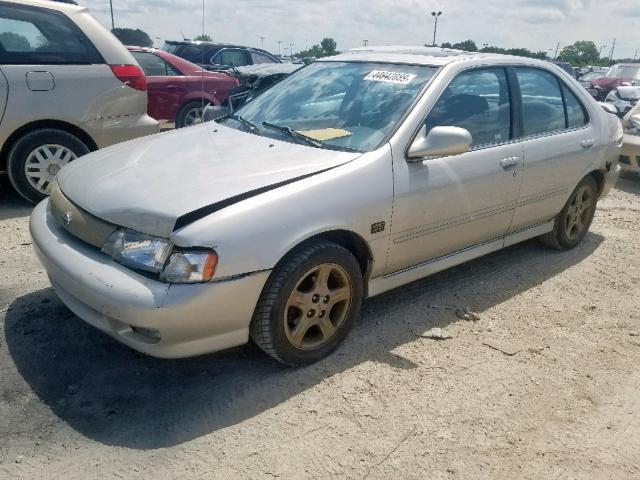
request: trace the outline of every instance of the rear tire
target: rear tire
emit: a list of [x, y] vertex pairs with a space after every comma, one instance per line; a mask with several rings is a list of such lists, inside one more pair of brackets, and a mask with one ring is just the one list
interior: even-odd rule
[[66, 131], [50, 128], [33, 130], [17, 140], [9, 152], [8, 159], [8, 175], [11, 183], [16, 191], [29, 202], [36, 203], [47, 197], [51, 185], [60, 168], [81, 156], [90, 152], [89, 148], [77, 137]]
[[250, 336], [262, 350], [280, 362], [292, 366], [299, 366], [311, 364], [327, 356], [344, 340], [360, 310], [363, 297], [363, 278], [358, 262], [350, 252], [341, 246], [324, 240], [318, 240], [299, 247], [287, 255], [276, 267], [268, 279], [256, 307], [250, 326]]
[[177, 128], [182, 128], [202, 123], [202, 116], [204, 108], [210, 104], [210, 102], [198, 100], [189, 102], [182, 106], [176, 117], [175, 126]]
[[569, 250], [576, 247], [584, 238], [588, 232], [594, 216], [597, 205], [597, 196], [598, 188], [595, 179], [589, 175], [583, 179], [572, 193], [569, 199], [562, 210], [555, 219], [554, 226], [552, 231], [539, 237], [541, 242], [547, 246], [559, 250]]

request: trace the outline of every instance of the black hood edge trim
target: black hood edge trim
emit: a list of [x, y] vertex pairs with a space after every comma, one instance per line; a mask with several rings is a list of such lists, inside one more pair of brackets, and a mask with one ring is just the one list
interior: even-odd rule
[[289, 179], [284, 181], [269, 185], [245, 192], [205, 206], [192, 211], [177, 218], [173, 230], [174, 232], [199, 220], [207, 216], [240, 202], [248, 199], [279, 188], [334, 169], [349, 163], [350, 161], [318, 171]]

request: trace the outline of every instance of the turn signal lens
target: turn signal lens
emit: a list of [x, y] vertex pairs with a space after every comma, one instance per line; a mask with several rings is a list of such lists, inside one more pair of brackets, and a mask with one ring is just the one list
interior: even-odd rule
[[213, 278], [218, 261], [218, 257], [215, 252], [179, 251], [174, 251], [161, 275], [161, 280], [172, 283], [197, 283], [208, 282]]

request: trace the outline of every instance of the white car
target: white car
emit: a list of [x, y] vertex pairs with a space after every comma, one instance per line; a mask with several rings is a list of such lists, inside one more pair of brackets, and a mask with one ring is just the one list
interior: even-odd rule
[[147, 115], [147, 87], [145, 75], [126, 48], [82, 7], [72, 4], [43, 0], [0, 0], [0, 173], [7, 172], [12, 185], [21, 196], [35, 204], [48, 195], [57, 172], [66, 164], [91, 151], [123, 141], [158, 132], [158, 122]]
[[267, 353], [288, 365], [312, 363], [330, 353], [346, 337], [363, 300], [430, 274], [533, 237], [561, 251], [577, 246], [587, 234], [599, 198], [607, 194], [619, 175], [617, 162], [622, 130], [619, 119], [603, 110], [575, 80], [549, 63], [530, 59], [425, 48], [388, 47], [352, 51], [307, 65], [224, 118], [201, 125], [129, 142], [87, 156], [63, 168], [51, 198], [35, 207], [30, 226], [37, 253], [62, 301], [81, 318], [137, 350], [161, 357], [191, 356], [244, 344], [251, 338]]

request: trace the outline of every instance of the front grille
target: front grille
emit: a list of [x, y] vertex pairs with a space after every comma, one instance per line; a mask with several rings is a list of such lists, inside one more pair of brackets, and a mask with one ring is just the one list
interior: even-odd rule
[[64, 194], [60, 189], [57, 182], [54, 182], [50, 198], [50, 204], [51, 212], [58, 224], [73, 236], [81, 240], [98, 248], [102, 248], [108, 238], [118, 227], [110, 223], [104, 221], [96, 217], [77, 206], [69, 199]]

